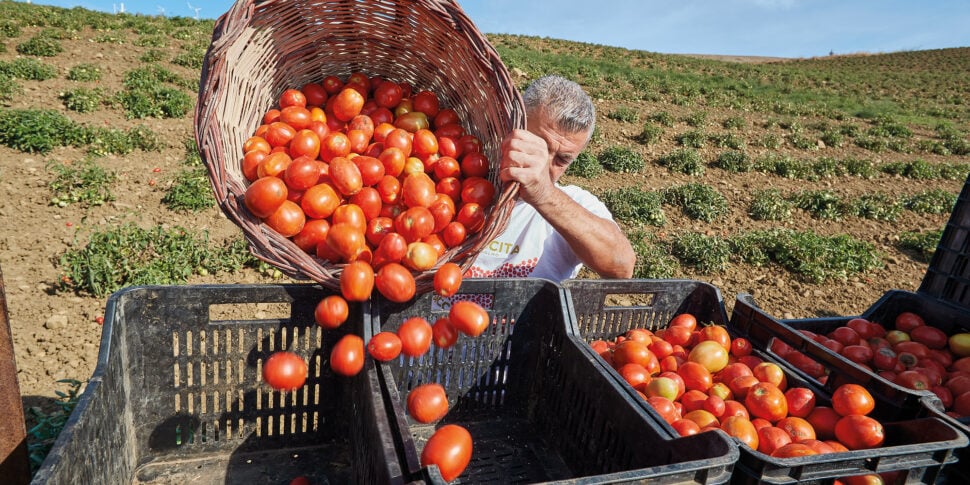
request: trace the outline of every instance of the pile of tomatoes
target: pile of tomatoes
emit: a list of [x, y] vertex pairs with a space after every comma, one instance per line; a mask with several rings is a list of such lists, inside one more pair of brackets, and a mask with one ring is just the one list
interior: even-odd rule
[[[329, 364], [335, 374], [350, 377], [356, 375], [364, 368], [366, 354], [375, 360], [384, 362], [397, 359], [401, 356], [421, 357], [430, 350], [432, 342], [439, 348], [446, 349], [456, 344], [460, 333], [472, 337], [480, 336], [489, 326], [489, 314], [480, 304], [469, 300], [460, 300], [452, 303], [448, 315], [439, 318], [432, 324], [422, 317], [414, 316], [405, 319], [395, 331], [382, 331], [372, 336], [365, 346], [363, 339], [354, 333], [346, 333], [331, 349]], [[443, 478], [448, 482], [460, 475], [470, 462], [472, 447], [471, 435], [461, 426], [450, 424], [437, 429], [426, 443], [421, 456], [422, 466], [437, 465]], [[300, 355], [287, 351], [279, 351], [272, 354], [263, 364], [263, 379], [271, 387], [280, 391], [292, 391], [304, 386], [308, 373], [307, 363]], [[419, 423], [434, 423], [448, 413], [448, 401], [443, 387], [438, 384], [425, 384], [414, 388], [408, 393], [407, 406], [409, 414]], [[314, 317], [317, 324], [326, 329], [337, 329], [345, 323], [349, 315], [348, 293], [344, 291], [324, 298], [315, 306]], [[452, 262], [446, 262], [434, 273], [434, 291], [441, 296], [452, 297], [461, 286], [462, 274], [460, 267]]]
[[[893, 320], [894, 328], [888, 329], [879, 323], [856, 317], [823, 335], [804, 330], [799, 332], [838, 354], [889, 381], [910, 389], [930, 391], [937, 396], [948, 413], [955, 417], [970, 416], [970, 338], [965, 338], [960, 334], [949, 336], [939, 328], [928, 325], [919, 314], [912, 312], [901, 312]], [[790, 347], [780, 342], [771, 348], [778, 355], [787, 360], [793, 353]], [[802, 367], [798, 358], [794, 364], [814, 377], [818, 377], [814, 366]]]
[[[443, 107], [433, 91], [412, 92], [412, 86], [357, 72], [344, 81], [334, 76], [281, 93], [277, 107], [266, 112], [254, 134], [243, 143], [242, 173], [249, 182], [243, 201], [248, 211], [303, 250], [333, 264], [352, 263], [342, 272], [353, 273], [346, 284], [353, 285], [376, 271], [377, 288], [386, 298], [402, 303], [414, 295], [414, 273], [433, 269], [448, 249], [460, 245], [484, 227], [486, 213], [495, 200], [496, 188], [488, 179], [489, 161], [481, 152], [479, 139], [465, 130], [455, 109]], [[358, 286], [355, 296], [370, 295]]]
[[[450, 248], [458, 246], [483, 229], [486, 212], [495, 200], [496, 188], [488, 179], [489, 161], [481, 152], [480, 140], [464, 130], [456, 110], [441, 106], [436, 93], [428, 91], [413, 92], [412, 86], [357, 72], [344, 81], [334, 76], [281, 93], [277, 107], [266, 112], [258, 129], [243, 145], [242, 173], [250, 183], [242, 200], [250, 213], [304, 251], [330, 263], [342, 265], [339, 278], [340, 293], [323, 298], [315, 308], [314, 319], [324, 329], [337, 329], [349, 318], [349, 303], [368, 300], [375, 289], [388, 300], [401, 304], [416, 296], [415, 274], [434, 269], [434, 291], [443, 296], [453, 296], [461, 285], [462, 269], [453, 262], [438, 263]], [[487, 312], [474, 301], [453, 302], [449, 313], [432, 324], [420, 316], [408, 318], [394, 331], [381, 331], [367, 342], [351, 332], [340, 338], [330, 351], [330, 367], [337, 375], [354, 376], [363, 369], [366, 356], [382, 361], [425, 355], [433, 341], [440, 349], [455, 345], [460, 332], [475, 338], [490, 324]], [[422, 466], [436, 464], [447, 482], [459, 476], [470, 460], [472, 439], [467, 430], [454, 424], [438, 428], [425, 445], [421, 456]], [[263, 366], [263, 381], [276, 390], [291, 391], [304, 386], [309, 368], [301, 356], [281, 350], [268, 357]], [[420, 423], [434, 423], [448, 412], [448, 401], [440, 385], [427, 385], [414, 388], [408, 396], [408, 412]]]
[[755, 450], [774, 457], [794, 457], [878, 447], [884, 442], [883, 425], [867, 415], [875, 408], [875, 399], [865, 388], [852, 384], [841, 385], [831, 396], [831, 406], [816, 405], [816, 394], [807, 387], [788, 387], [788, 377], [781, 366], [752, 354], [752, 344], [744, 338], [732, 338], [724, 326], [714, 325], [698, 326], [695, 316], [683, 313], [674, 317], [666, 328], [654, 332], [640, 328], [632, 329], [612, 341], [599, 340], [591, 342], [592, 348], [613, 367], [668, 424], [682, 436], [718, 428]]

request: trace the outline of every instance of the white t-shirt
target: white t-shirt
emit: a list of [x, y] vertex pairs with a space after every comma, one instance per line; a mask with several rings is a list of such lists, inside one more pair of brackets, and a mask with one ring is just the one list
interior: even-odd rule
[[[577, 276], [582, 266], [581, 262], [562, 236], [530, 205], [519, 199], [512, 210], [507, 228], [495, 240], [485, 245], [465, 275], [469, 277], [532, 277], [543, 278], [557, 282]], [[577, 186], [556, 186], [572, 199], [595, 215], [613, 221], [612, 216], [606, 206], [593, 194]]]

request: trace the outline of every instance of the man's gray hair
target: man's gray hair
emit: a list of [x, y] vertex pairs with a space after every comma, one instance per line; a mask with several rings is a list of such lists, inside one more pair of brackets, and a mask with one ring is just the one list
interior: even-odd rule
[[580, 85], [573, 81], [557, 75], [547, 75], [534, 80], [525, 90], [522, 95], [527, 113], [534, 113], [543, 112], [553, 120], [559, 128], [570, 133], [577, 133], [586, 132], [591, 135], [595, 126], [595, 108], [590, 98]]

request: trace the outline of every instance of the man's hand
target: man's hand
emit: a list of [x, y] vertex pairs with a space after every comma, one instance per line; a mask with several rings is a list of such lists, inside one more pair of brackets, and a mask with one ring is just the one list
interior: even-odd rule
[[512, 131], [502, 142], [502, 157], [499, 174], [500, 178], [503, 182], [518, 182], [520, 186], [519, 196], [526, 202], [534, 205], [549, 193], [554, 187], [550, 171], [550, 158], [548, 146], [544, 139], [527, 130], [520, 129]]
[[[515, 130], [503, 141], [500, 177], [503, 182], [515, 181], [520, 183], [519, 197], [534, 207], [545, 220], [550, 223], [565, 240], [584, 264], [604, 278], [628, 278], [632, 276], [636, 257], [630, 242], [614, 222], [597, 216], [573, 200], [555, 185], [553, 155], [547, 140], [527, 130]], [[561, 144], [567, 137], [553, 138]]]

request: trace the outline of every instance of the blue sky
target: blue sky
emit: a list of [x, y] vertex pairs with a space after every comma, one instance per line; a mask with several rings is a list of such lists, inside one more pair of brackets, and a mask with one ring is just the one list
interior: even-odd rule
[[[970, 46], [970, 1], [964, 0], [603, 0], [591, 2], [587, 0], [459, 0], [460, 5], [482, 32], [534, 35], [665, 53], [680, 53], [806, 57], [863, 52], [874, 53]], [[118, 11], [123, 3], [126, 13], [214, 18], [227, 11], [232, 4], [230, 0], [155, 0], [133, 1], [101, 0], [37, 0], [32, 3], [69, 7], [76, 6], [108, 12]]]

